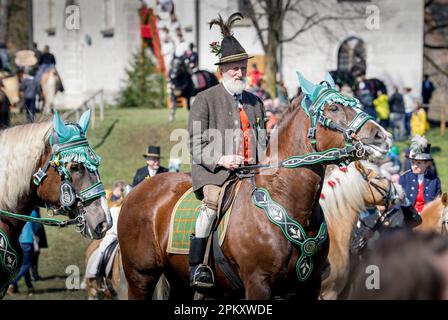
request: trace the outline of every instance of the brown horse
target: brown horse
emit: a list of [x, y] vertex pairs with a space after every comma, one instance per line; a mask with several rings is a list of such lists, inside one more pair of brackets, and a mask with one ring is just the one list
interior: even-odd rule
[[416, 228], [416, 230], [423, 231], [434, 231], [440, 233], [444, 235], [448, 235], [448, 193], [443, 193], [442, 195], [431, 202], [425, 206], [421, 214], [422, 224]]
[[[0, 267], [0, 297], [2, 297], [12, 277], [20, 266], [21, 252], [18, 239], [27, 217], [36, 206], [44, 206], [52, 209], [57, 214], [65, 214], [71, 218], [66, 225], [76, 224], [83, 236], [94, 239], [102, 238], [111, 225], [111, 220], [105, 197], [104, 189], [98, 175], [99, 158], [90, 147], [85, 136], [90, 117], [90, 112], [85, 112], [77, 124], [64, 124], [58, 114], [54, 115], [53, 122], [37, 123], [14, 127], [0, 132]], [[46, 219], [46, 224], [61, 225], [54, 220]]]
[[[305, 281], [298, 281], [295, 265], [301, 253], [285, 237], [276, 225], [270, 222], [264, 211], [252, 204], [250, 179], [244, 179], [235, 198], [225, 239], [222, 245], [222, 250], [244, 286], [243, 290], [236, 289], [212, 260], [211, 265], [215, 272], [215, 283], [224, 297], [255, 299], [269, 299], [292, 292], [296, 298], [317, 299], [320, 290], [322, 267], [327, 256], [329, 245], [328, 239], [324, 240], [314, 253], [314, 267]], [[188, 287], [189, 279], [188, 255], [167, 254], [170, 215], [176, 202], [192, 185], [190, 174], [164, 173], [140, 183], [125, 199], [118, 223], [118, 236], [122, 254], [123, 265], [128, 284], [129, 299], [150, 299], [157, 281], [163, 272], [170, 283], [170, 299], [190, 299], [193, 291]], [[294, 100], [290, 109], [279, 124], [277, 151], [274, 147], [273, 137], [267, 149], [265, 164], [271, 159], [284, 160], [291, 156], [308, 154], [312, 152], [345, 147], [345, 136], [336, 126], [348, 128], [359, 112], [343, 103], [343, 97], [331, 89], [324, 89], [323, 85], [316, 86], [300, 81], [305, 93]], [[324, 218], [318, 203], [325, 172], [325, 163], [319, 163], [294, 169], [282, 167], [254, 175], [256, 186], [267, 190], [272, 198], [283, 207], [292, 219], [301, 224], [307, 236], [314, 237], [318, 234]], [[355, 130], [357, 139], [363, 143], [369, 152], [384, 154], [391, 144], [390, 135], [375, 122], [369, 120]], [[309, 109], [331, 120], [334, 125], [332, 129], [319, 122], [315, 128], [316, 143], [313, 147], [308, 136], [310, 126]], [[311, 106], [300, 107], [303, 99], [310, 99]], [[337, 95], [338, 102], [332, 100], [327, 93]]]
[[352, 163], [349, 167], [338, 169], [336, 168], [326, 177], [322, 191], [320, 202], [326, 219], [330, 241], [330, 247], [328, 257], [331, 267], [329, 276], [322, 281], [322, 285], [320, 297], [325, 300], [333, 300], [338, 298], [346, 286], [349, 278], [350, 264], [350, 244], [355, 228], [359, 213], [369, 207], [377, 205], [385, 205], [394, 204], [404, 199], [405, 194], [400, 185], [394, 185], [385, 178], [377, 176], [376, 172], [359, 167], [360, 172]]

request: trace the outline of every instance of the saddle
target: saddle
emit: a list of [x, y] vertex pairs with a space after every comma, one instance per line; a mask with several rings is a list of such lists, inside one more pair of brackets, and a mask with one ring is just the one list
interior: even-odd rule
[[237, 190], [241, 182], [242, 181], [235, 177], [225, 182], [221, 189], [221, 190], [218, 202], [218, 218], [214, 225], [213, 230], [215, 230], [219, 224], [222, 218], [226, 213], [229, 209], [232, 204], [236, 194]]
[[114, 254], [118, 245], [118, 239], [117, 239], [111, 243], [106, 249], [104, 254], [101, 260], [98, 265], [98, 269], [97, 276], [99, 278], [107, 278], [111, 271], [111, 265], [109, 269], [108, 267], [109, 263], [110, 262], [114, 259], [115, 254]]

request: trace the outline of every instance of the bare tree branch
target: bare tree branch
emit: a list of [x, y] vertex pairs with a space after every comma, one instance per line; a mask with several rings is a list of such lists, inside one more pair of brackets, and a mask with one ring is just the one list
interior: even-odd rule
[[426, 30], [425, 33], [426, 34], [428, 34], [439, 29], [447, 28], [448, 27], [448, 23], [444, 23], [444, 24], [435, 25], [435, 26], [428, 28], [427, 32]]
[[305, 22], [299, 30], [298, 30], [291, 36], [287, 38], [281, 39], [280, 42], [285, 43], [283, 42], [288, 42], [293, 40], [302, 33], [312, 28], [312, 27], [322, 23], [322, 22], [327, 21], [334, 20], [332, 21], [349, 20], [354, 20], [359, 19], [361, 18], [356, 16], [352, 17], [343, 17], [329, 16], [323, 17], [315, 21], [314, 21], [307, 26], [306, 24], [314, 18], [314, 16], [318, 13], [316, 13], [311, 16], [307, 17]]
[[433, 59], [426, 54], [424, 54], [424, 58], [438, 71], [445, 76], [448, 77], [448, 71], [444, 70], [438, 65], [437, 64]]
[[432, 44], [424, 43], [424, 47], [428, 49], [439, 50], [448, 50], [448, 45], [436, 45]]

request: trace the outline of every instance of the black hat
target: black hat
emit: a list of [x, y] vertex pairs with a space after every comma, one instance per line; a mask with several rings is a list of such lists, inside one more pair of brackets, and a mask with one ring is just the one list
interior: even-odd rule
[[418, 135], [417, 135], [412, 138], [412, 142], [410, 147], [409, 158], [409, 159], [414, 160], [421, 160], [426, 161], [433, 160], [433, 159], [430, 153], [431, 151], [431, 144], [429, 144], [426, 138]]
[[233, 35], [231, 31], [231, 27], [234, 22], [240, 20], [244, 18], [242, 14], [237, 12], [231, 15], [225, 23], [220, 15], [218, 15], [218, 18], [209, 22], [210, 29], [215, 23], [220, 26], [223, 38], [220, 45], [218, 42], [214, 42], [210, 45], [212, 52], [219, 56], [219, 62], [214, 65], [221, 65], [227, 63], [239, 61], [247, 60], [254, 57], [248, 55], [245, 50], [238, 41]]
[[148, 157], [157, 158], [161, 158], [160, 152], [160, 148], [159, 146], [155, 146], [150, 145], [147, 149], [147, 153], [142, 156], [146, 158]]

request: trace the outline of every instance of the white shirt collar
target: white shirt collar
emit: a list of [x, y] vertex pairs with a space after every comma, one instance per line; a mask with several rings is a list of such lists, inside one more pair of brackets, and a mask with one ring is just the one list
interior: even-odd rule
[[157, 170], [148, 168], [148, 172], [151, 178], [152, 177], [157, 173]]

